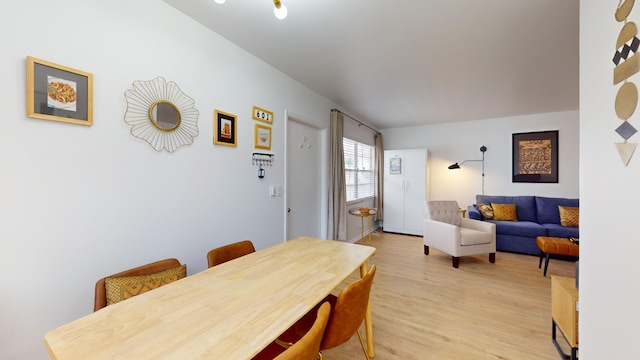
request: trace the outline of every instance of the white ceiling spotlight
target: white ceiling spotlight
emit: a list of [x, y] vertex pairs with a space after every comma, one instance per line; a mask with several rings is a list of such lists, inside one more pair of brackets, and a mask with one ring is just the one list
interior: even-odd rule
[[288, 13], [287, 10], [286, 6], [283, 5], [280, 1], [281, 0], [273, 0], [274, 4], [274, 13], [277, 18], [282, 20], [286, 18]]
[[[274, 13], [277, 19], [285, 19], [287, 16], [288, 12], [286, 6], [283, 5], [280, 0], [273, 0], [274, 4]], [[214, 0], [216, 3], [220, 4], [224, 4], [226, 0]]]

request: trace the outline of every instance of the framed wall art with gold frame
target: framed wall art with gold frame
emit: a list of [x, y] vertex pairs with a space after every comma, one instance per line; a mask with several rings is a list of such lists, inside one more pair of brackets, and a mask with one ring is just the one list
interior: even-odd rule
[[255, 127], [254, 143], [254, 147], [260, 149], [270, 150], [271, 146], [271, 127], [256, 124]]
[[237, 116], [233, 114], [228, 113], [218, 110], [214, 110], [214, 144], [221, 145], [237, 147]]
[[93, 125], [93, 74], [28, 56], [27, 61], [27, 117], [65, 122], [84, 125]]

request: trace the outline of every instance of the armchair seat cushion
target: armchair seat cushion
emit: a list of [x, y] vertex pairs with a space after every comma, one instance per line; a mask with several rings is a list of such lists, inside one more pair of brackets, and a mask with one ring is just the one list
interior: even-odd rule
[[492, 235], [493, 234], [468, 228], [460, 228], [460, 242], [462, 246], [466, 246], [484, 244], [490, 244], [493, 240]]

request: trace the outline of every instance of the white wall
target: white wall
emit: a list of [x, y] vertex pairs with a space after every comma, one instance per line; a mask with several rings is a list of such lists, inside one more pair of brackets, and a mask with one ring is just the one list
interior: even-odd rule
[[[484, 193], [488, 195], [532, 195], [577, 198], [579, 193], [579, 123], [577, 111], [561, 112], [494, 119], [381, 130], [385, 149], [400, 149], [427, 148], [429, 152], [429, 198], [433, 200], [457, 200], [460, 206], [465, 208], [475, 202], [475, 195], [482, 193], [482, 162], [467, 162], [458, 170], [449, 170], [448, 165], [470, 159], [482, 159], [481, 145], [486, 145]], [[512, 133], [544, 131], [559, 130], [559, 182], [542, 184], [526, 183], [512, 183]]]
[[[615, 113], [615, 98], [621, 84], [613, 85], [614, 54], [618, 36], [623, 24], [615, 21], [614, 14], [619, 3], [615, 1], [581, 1], [580, 6], [580, 154], [581, 200], [580, 323], [580, 358], [586, 360], [633, 358], [637, 352], [640, 317], [640, 293], [638, 289], [636, 276], [640, 275], [638, 220], [637, 204], [640, 200], [640, 151], [636, 150], [628, 166], [624, 166], [614, 144], [623, 140], [614, 130], [622, 123]], [[637, 1], [628, 20], [637, 24], [640, 20], [640, 6]], [[636, 129], [640, 129], [640, 113], [637, 108], [629, 121]], [[637, 85], [640, 81], [640, 73], [627, 79]], [[636, 133], [628, 142], [639, 143], [640, 135]]]
[[[3, 112], [0, 139], [0, 164], [2, 168], [0, 195], [0, 359], [47, 359], [43, 338], [45, 332], [93, 311], [93, 289], [96, 279], [144, 263], [172, 256], [187, 264], [190, 275], [206, 268], [205, 254], [210, 248], [246, 238], [253, 240], [259, 249], [284, 240], [284, 197], [272, 198], [268, 195], [269, 184], [284, 184], [285, 109], [321, 128], [327, 127], [333, 104], [191, 20], [160, 0], [113, 1], [79, 0], [4, 2], [0, 14], [0, 32], [5, 34], [0, 62]], [[176, 82], [185, 93], [193, 98], [199, 113], [199, 134], [194, 143], [171, 153], [154, 151], [147, 143], [131, 136], [123, 118], [125, 110], [124, 93], [135, 80], [149, 80], [157, 76]], [[92, 127], [26, 118], [26, 59], [29, 55], [94, 74], [94, 123]], [[261, 182], [251, 161], [254, 124], [250, 109], [255, 105], [274, 111], [272, 150], [276, 161]], [[212, 145], [212, 141], [214, 108], [238, 115], [238, 148]]]

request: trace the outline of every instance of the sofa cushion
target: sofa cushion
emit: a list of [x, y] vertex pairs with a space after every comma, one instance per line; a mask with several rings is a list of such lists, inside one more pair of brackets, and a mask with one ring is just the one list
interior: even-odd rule
[[560, 216], [558, 206], [562, 206], [579, 207], [579, 199], [557, 198], [552, 198], [536, 196], [535, 200], [537, 215], [537, 219], [535, 221], [541, 224], [560, 224]]
[[509, 221], [518, 221], [516, 210], [516, 204], [499, 204], [493, 203], [491, 204], [493, 211], [494, 215], [493, 220]]
[[562, 226], [577, 227], [579, 226], [579, 207], [575, 207], [563, 206], [559, 205], [558, 208], [559, 209], [560, 223]]
[[534, 222], [524, 221], [520, 221], [516, 222], [512, 221], [504, 221], [486, 220], [496, 224], [496, 234], [517, 235], [517, 236], [530, 237], [534, 238], [538, 236], [547, 236], [547, 229], [541, 225]]
[[494, 215], [493, 208], [492, 210], [491, 204], [477, 204], [478, 211], [481, 213], [483, 218], [486, 219], [493, 219]]
[[518, 221], [522, 221], [537, 222], [535, 196], [507, 196], [485, 195], [476, 195], [476, 204], [487, 203], [515, 204]]
[[564, 226], [557, 224], [543, 224], [541, 225], [547, 229], [547, 236], [552, 237], [558, 237], [567, 238], [570, 236], [579, 237], [579, 228], [575, 227], [570, 227]]

